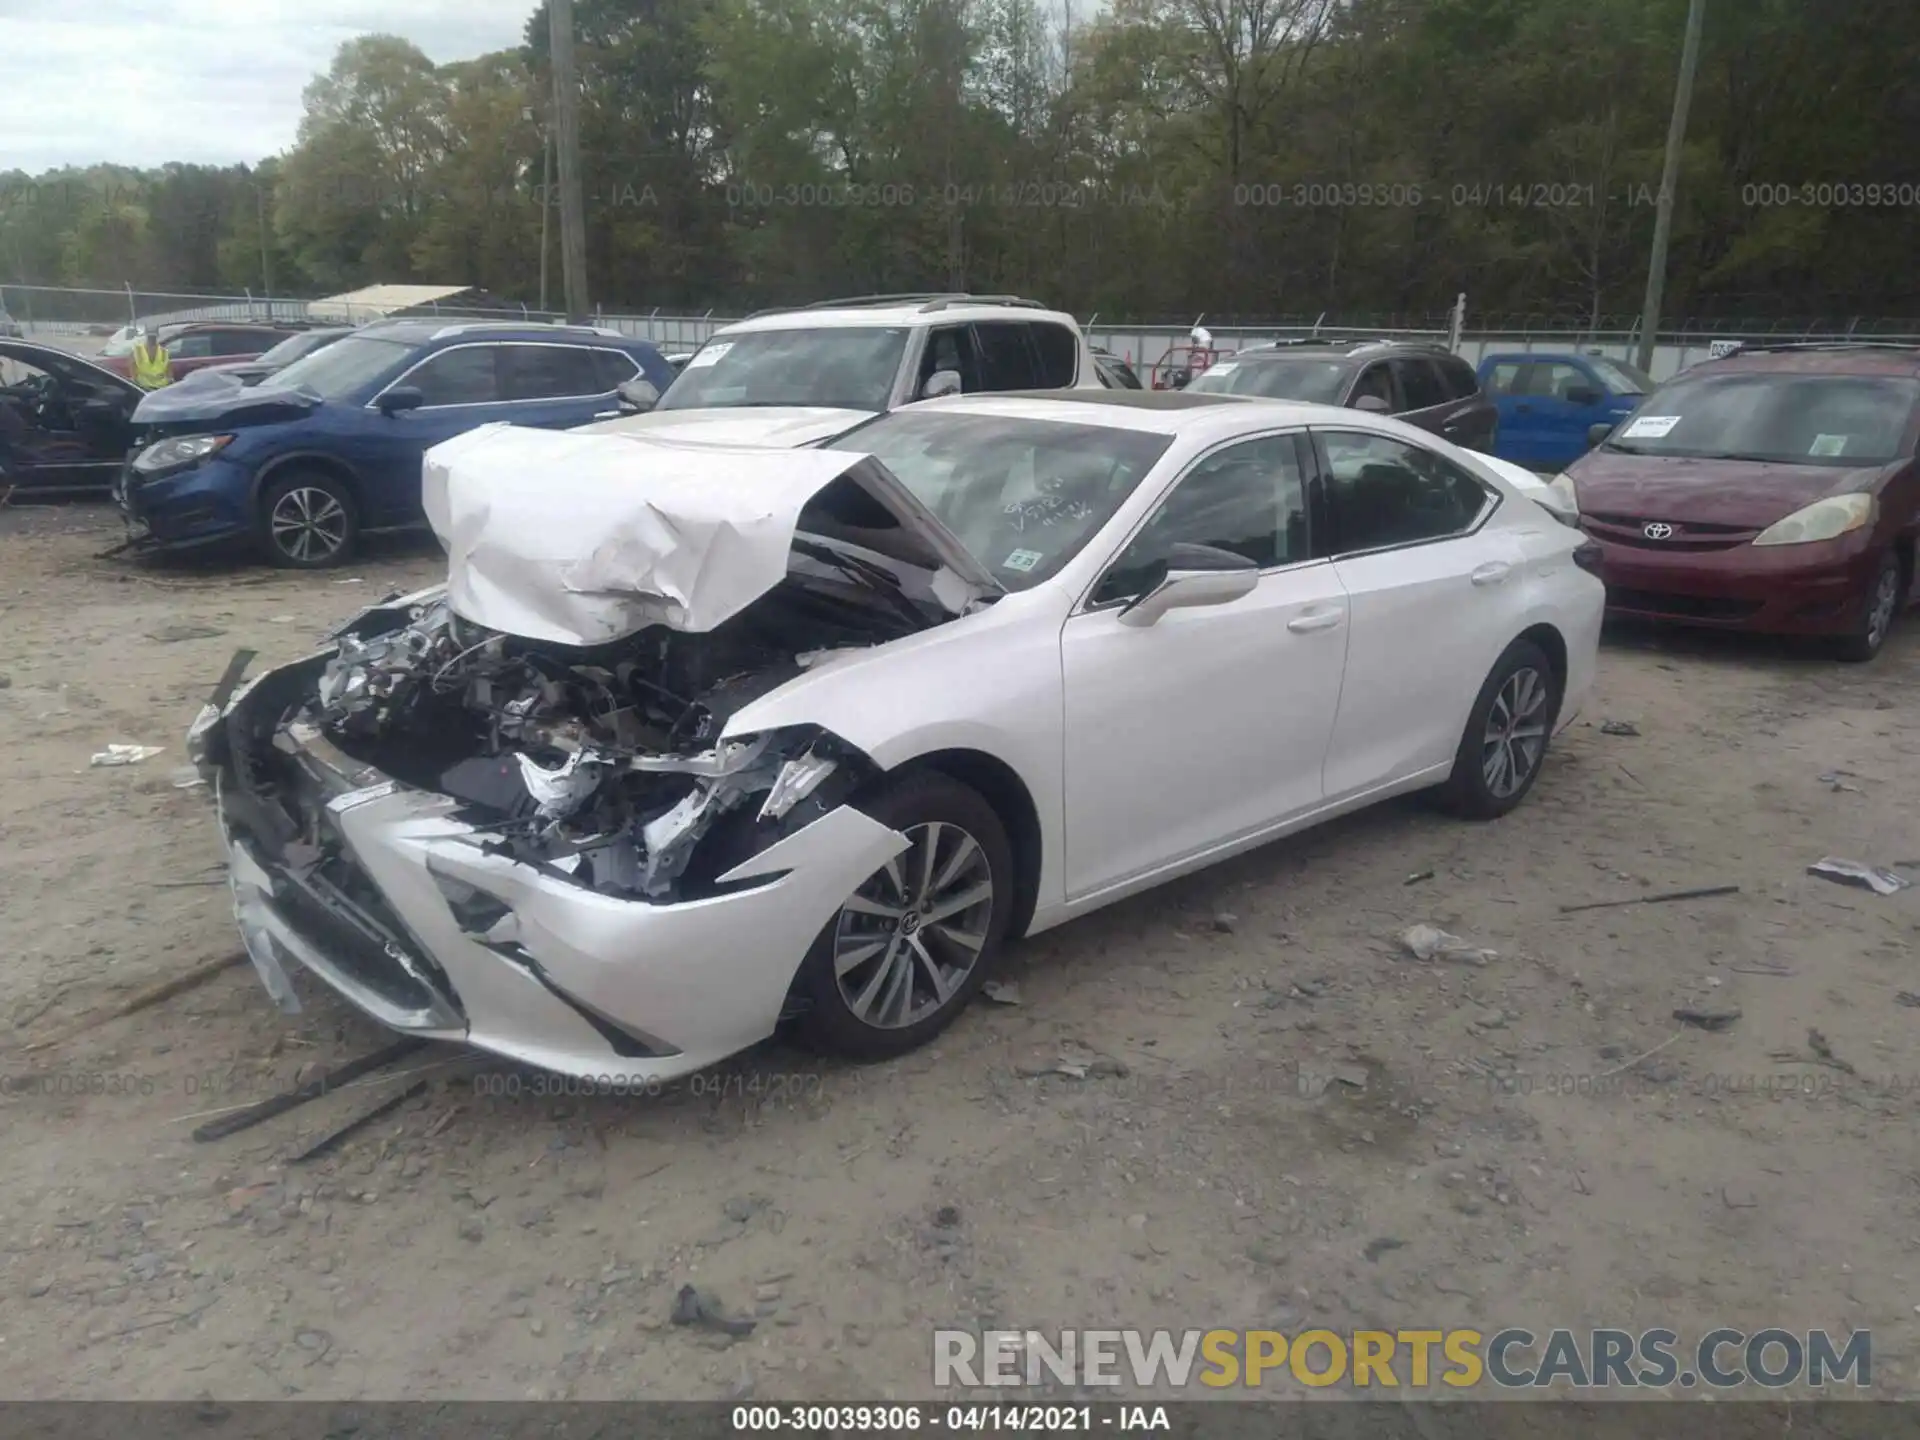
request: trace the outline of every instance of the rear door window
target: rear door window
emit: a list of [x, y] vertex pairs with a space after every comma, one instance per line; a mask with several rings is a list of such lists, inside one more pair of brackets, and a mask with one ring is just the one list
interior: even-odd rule
[[586, 397], [605, 393], [594, 352], [584, 347], [518, 344], [499, 347], [500, 381], [503, 399], [515, 401]]
[[1418, 357], [1397, 359], [1392, 362], [1401, 389], [1405, 410], [1420, 411], [1446, 404], [1449, 398], [1433, 361]]
[[1358, 432], [1322, 431], [1316, 433], [1326, 458], [1325, 490], [1332, 531], [1329, 554], [1337, 556], [1446, 538], [1470, 530], [1493, 501], [1492, 492], [1464, 470], [1424, 447], [1385, 436]]
[[202, 331], [181, 335], [162, 342], [171, 359], [191, 359], [206, 358], [214, 355], [211, 333]]
[[1437, 361], [1443, 381], [1451, 398], [1466, 399], [1475, 397], [1479, 391], [1478, 379], [1473, 367], [1460, 357], [1449, 355]]
[[632, 356], [625, 351], [609, 348], [603, 348], [590, 351], [594, 358], [601, 393], [609, 392], [642, 374], [641, 368]]
[[466, 345], [435, 354], [403, 379], [401, 384], [420, 389], [425, 407], [493, 403], [501, 398], [496, 375], [496, 346]]
[[980, 390], [987, 392], [1002, 392], [1042, 388], [1037, 371], [1036, 359], [1026, 322], [978, 322], [972, 327], [980, 357]]
[[1372, 396], [1384, 402], [1391, 411], [1400, 409], [1394, 390], [1394, 385], [1388, 365], [1382, 361], [1369, 366], [1363, 371], [1355, 385], [1349, 403], [1354, 404], [1364, 397]]
[[1035, 323], [1029, 327], [1038, 365], [1038, 384], [1040, 388], [1061, 389], [1072, 387], [1076, 383], [1079, 355], [1078, 339], [1073, 332], [1057, 324]]
[[212, 332], [212, 354], [219, 357], [251, 356], [263, 353], [277, 337], [254, 331], [239, 331], [230, 330]]

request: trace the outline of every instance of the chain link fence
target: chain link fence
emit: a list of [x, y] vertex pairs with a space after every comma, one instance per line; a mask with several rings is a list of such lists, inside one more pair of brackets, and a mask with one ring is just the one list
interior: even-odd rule
[[[1185, 322], [1143, 323], [1095, 314], [1083, 326], [1090, 342], [1126, 359], [1144, 378], [1160, 363], [1185, 350], [1194, 324], [1206, 324], [1216, 351], [1230, 351], [1273, 340], [1311, 338], [1370, 338], [1416, 340], [1448, 346], [1476, 365], [1488, 354], [1580, 351], [1632, 362], [1638, 347], [1638, 316], [1592, 316], [1585, 325], [1548, 312], [1475, 316], [1469, 310], [1455, 342], [1452, 313], [1281, 317], [1246, 323], [1200, 316]], [[152, 325], [197, 321], [296, 321], [312, 319], [306, 299], [55, 287], [0, 285], [0, 306], [23, 334], [89, 352], [133, 320]], [[1865, 317], [1789, 320], [1754, 317], [1682, 317], [1661, 330], [1650, 370], [1659, 381], [1712, 356], [1717, 342], [1881, 340], [1920, 346], [1920, 319]], [[622, 334], [650, 340], [668, 354], [690, 351], [741, 314], [710, 311], [699, 315], [656, 311], [596, 311], [592, 323]], [[485, 319], [524, 324], [560, 324], [565, 316], [524, 306], [463, 305], [457, 297], [401, 311], [408, 315]], [[388, 312], [371, 309], [344, 317], [352, 324], [384, 318]], [[339, 324], [341, 306], [328, 305], [324, 319]]]

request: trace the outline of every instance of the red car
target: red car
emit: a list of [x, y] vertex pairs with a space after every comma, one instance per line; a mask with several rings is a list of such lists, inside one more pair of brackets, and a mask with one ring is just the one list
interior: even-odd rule
[[1760, 632], [1828, 637], [1840, 657], [1863, 662], [1877, 654], [1897, 616], [1914, 598], [1916, 538], [1920, 538], [1920, 347], [1865, 343], [1759, 346], [1689, 369], [1660, 387], [1617, 427], [1595, 426], [1595, 447], [1552, 483], [1562, 502], [1578, 506], [1581, 527], [1601, 545], [1609, 614]]
[[[156, 334], [169, 353], [171, 377], [176, 381], [196, 370], [210, 366], [254, 359], [298, 331], [285, 327], [229, 322], [198, 322], [161, 326]], [[123, 332], [110, 341], [96, 360], [98, 366], [131, 379], [133, 338]]]

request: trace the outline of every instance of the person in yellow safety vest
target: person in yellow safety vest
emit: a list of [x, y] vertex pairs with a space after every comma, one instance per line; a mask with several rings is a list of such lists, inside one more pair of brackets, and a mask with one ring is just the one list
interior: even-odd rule
[[156, 390], [171, 383], [170, 357], [166, 348], [156, 336], [143, 328], [138, 334], [131, 352], [131, 361], [134, 383], [144, 390]]

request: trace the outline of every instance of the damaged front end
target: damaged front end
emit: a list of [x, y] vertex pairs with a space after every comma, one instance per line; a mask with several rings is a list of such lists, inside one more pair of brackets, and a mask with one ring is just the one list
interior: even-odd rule
[[[846, 896], [907, 843], [852, 804], [877, 772], [862, 752], [817, 726], [729, 734], [734, 715], [838, 651], [876, 647], [954, 618], [932, 564], [919, 591], [889, 556], [795, 534], [785, 575], [731, 592], [698, 633], [655, 620], [591, 645], [528, 637], [477, 622], [471, 613], [516, 614], [552, 599], [501, 583], [482, 527], [451, 548], [450, 584], [365, 611], [317, 654], [239, 686], [236, 666], [192, 729], [188, 748], [216, 793], [242, 934], [271, 995], [295, 1009], [289, 961], [309, 969], [386, 1025], [456, 1039], [569, 1074], [661, 1077], [699, 1067], [763, 1038], [786, 1010], [798, 961]], [[711, 587], [679, 597], [688, 611], [708, 600]]]

